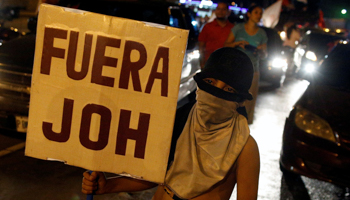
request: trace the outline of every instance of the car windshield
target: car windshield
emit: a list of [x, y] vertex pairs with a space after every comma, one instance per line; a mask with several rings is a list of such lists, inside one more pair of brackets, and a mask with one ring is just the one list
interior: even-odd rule
[[330, 35], [321, 33], [311, 33], [313, 34], [309, 35], [309, 44], [310, 50], [317, 51], [321, 51], [330, 50], [334, 45], [334, 43], [332, 42], [336, 42], [339, 40], [343, 39], [342, 37], [334, 35]]
[[330, 53], [327, 58], [322, 64], [319, 69], [319, 76], [317, 81], [318, 83], [343, 88], [349, 90], [350, 86], [350, 45], [348, 44], [338, 44]]

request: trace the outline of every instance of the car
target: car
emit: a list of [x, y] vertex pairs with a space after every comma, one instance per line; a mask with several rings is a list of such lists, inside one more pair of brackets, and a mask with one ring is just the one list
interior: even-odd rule
[[309, 80], [314, 75], [317, 70], [317, 68], [324, 58], [336, 43], [341, 40], [346, 39], [342, 35], [332, 32], [327, 32], [323, 30], [314, 29], [310, 30], [307, 30], [301, 40], [300, 44], [298, 44], [294, 53], [293, 61], [295, 66], [295, 72], [297, 78]]
[[[189, 30], [189, 34], [188, 43], [183, 63], [178, 100], [178, 108], [184, 105], [195, 97], [195, 91], [197, 87], [193, 77], [200, 69], [199, 60], [198, 41], [197, 41], [199, 30], [191, 10], [173, 3], [167, 2], [132, 1], [114, 1], [103, 0], [99, 1], [81, 1], [79, 5], [79, 9], [87, 11], [148, 22], [161, 24]], [[9, 41], [0, 46], [0, 128], [25, 133], [27, 129], [28, 113], [30, 96], [31, 78], [34, 56], [36, 35], [35, 31], [24, 36]], [[35, 30], [33, 23], [36, 20], [30, 19], [30, 29]]]
[[267, 47], [267, 57], [263, 59], [260, 59], [259, 64], [260, 77], [260, 81], [264, 81], [270, 83], [272, 87], [276, 88], [280, 87], [281, 83], [282, 80], [286, 72], [287, 68], [287, 61], [283, 53], [283, 42], [280, 36], [277, 31], [277, 30], [270, 28], [264, 27], [260, 27], [264, 29], [266, 33], [268, 38]]
[[11, 21], [14, 19], [19, 17], [19, 13], [20, 7], [7, 7], [0, 9], [0, 46], [5, 42], [6, 42], [15, 38], [20, 37], [26, 34], [25, 32], [19, 32], [17, 28], [11, 27], [5, 27], [4, 25], [7, 21]]
[[328, 56], [320, 66], [317, 74], [308, 86], [305, 92], [296, 103], [285, 122], [283, 137], [282, 148], [280, 156], [280, 165], [283, 172], [300, 175], [333, 183], [340, 186], [346, 187], [350, 187], [350, 125], [349, 123], [350, 117], [348, 113], [350, 107], [350, 44], [346, 40], [335, 46]]

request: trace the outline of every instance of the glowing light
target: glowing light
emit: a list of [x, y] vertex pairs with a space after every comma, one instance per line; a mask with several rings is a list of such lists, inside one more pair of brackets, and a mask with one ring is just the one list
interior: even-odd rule
[[341, 12], [344, 16], [347, 12], [347, 10], [346, 9], [342, 9]]
[[199, 59], [200, 58], [200, 54], [199, 50], [194, 50], [193, 52], [189, 53], [188, 52], [187, 58], [188, 62], [190, 62], [194, 59]]
[[197, 21], [194, 20], [191, 22], [193, 26], [197, 26], [198, 25]]
[[280, 34], [281, 39], [284, 41], [286, 38], [286, 32], [284, 31], [283, 30]]
[[299, 47], [298, 46], [296, 50], [300, 55], [304, 55], [305, 51], [305, 50]]
[[341, 29], [336, 29], [336, 31], [337, 33], [341, 33]]
[[201, 1], [201, 4], [199, 5], [208, 6], [212, 6], [213, 4], [214, 3], [210, 0], [205, 0]]
[[272, 67], [277, 68], [283, 68], [281, 67], [287, 66], [287, 61], [285, 59], [279, 58], [274, 58], [272, 62]]
[[313, 64], [309, 64], [305, 65], [305, 71], [308, 73], [313, 73], [315, 70], [315, 65]]
[[311, 51], [307, 51], [305, 57], [310, 60], [315, 61], [317, 61], [317, 57], [315, 53]]
[[192, 68], [192, 67], [191, 63], [189, 63], [182, 68], [181, 78], [185, 78], [190, 76]]
[[331, 30], [329, 28], [325, 28], [324, 30], [325, 32], [329, 32]]

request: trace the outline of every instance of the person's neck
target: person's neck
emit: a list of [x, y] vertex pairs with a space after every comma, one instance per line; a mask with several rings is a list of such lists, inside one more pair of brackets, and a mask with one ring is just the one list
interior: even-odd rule
[[258, 28], [257, 24], [254, 22], [250, 20], [249, 19], [246, 23], [246, 28], [250, 29], [254, 29]]
[[224, 27], [226, 25], [227, 21], [227, 19], [216, 19], [217, 23], [222, 27]]

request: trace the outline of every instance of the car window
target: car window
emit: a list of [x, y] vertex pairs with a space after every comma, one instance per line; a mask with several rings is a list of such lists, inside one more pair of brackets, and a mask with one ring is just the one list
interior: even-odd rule
[[170, 13], [169, 20], [169, 25], [173, 27], [185, 29], [187, 28], [185, 24], [183, 14], [181, 10], [177, 7], [170, 7], [169, 9]]
[[350, 85], [350, 45], [339, 44], [333, 49], [325, 60], [322, 64], [319, 69], [319, 74], [318, 81], [319, 83], [338, 87], [343, 87], [349, 89]]
[[333, 41], [334, 42], [336, 42], [341, 39], [342, 39], [341, 37], [333, 35], [329, 35], [325, 34], [313, 33], [315, 34], [311, 34], [310, 37], [309, 44], [310, 48], [315, 50], [326, 49], [332, 48], [334, 45]]

